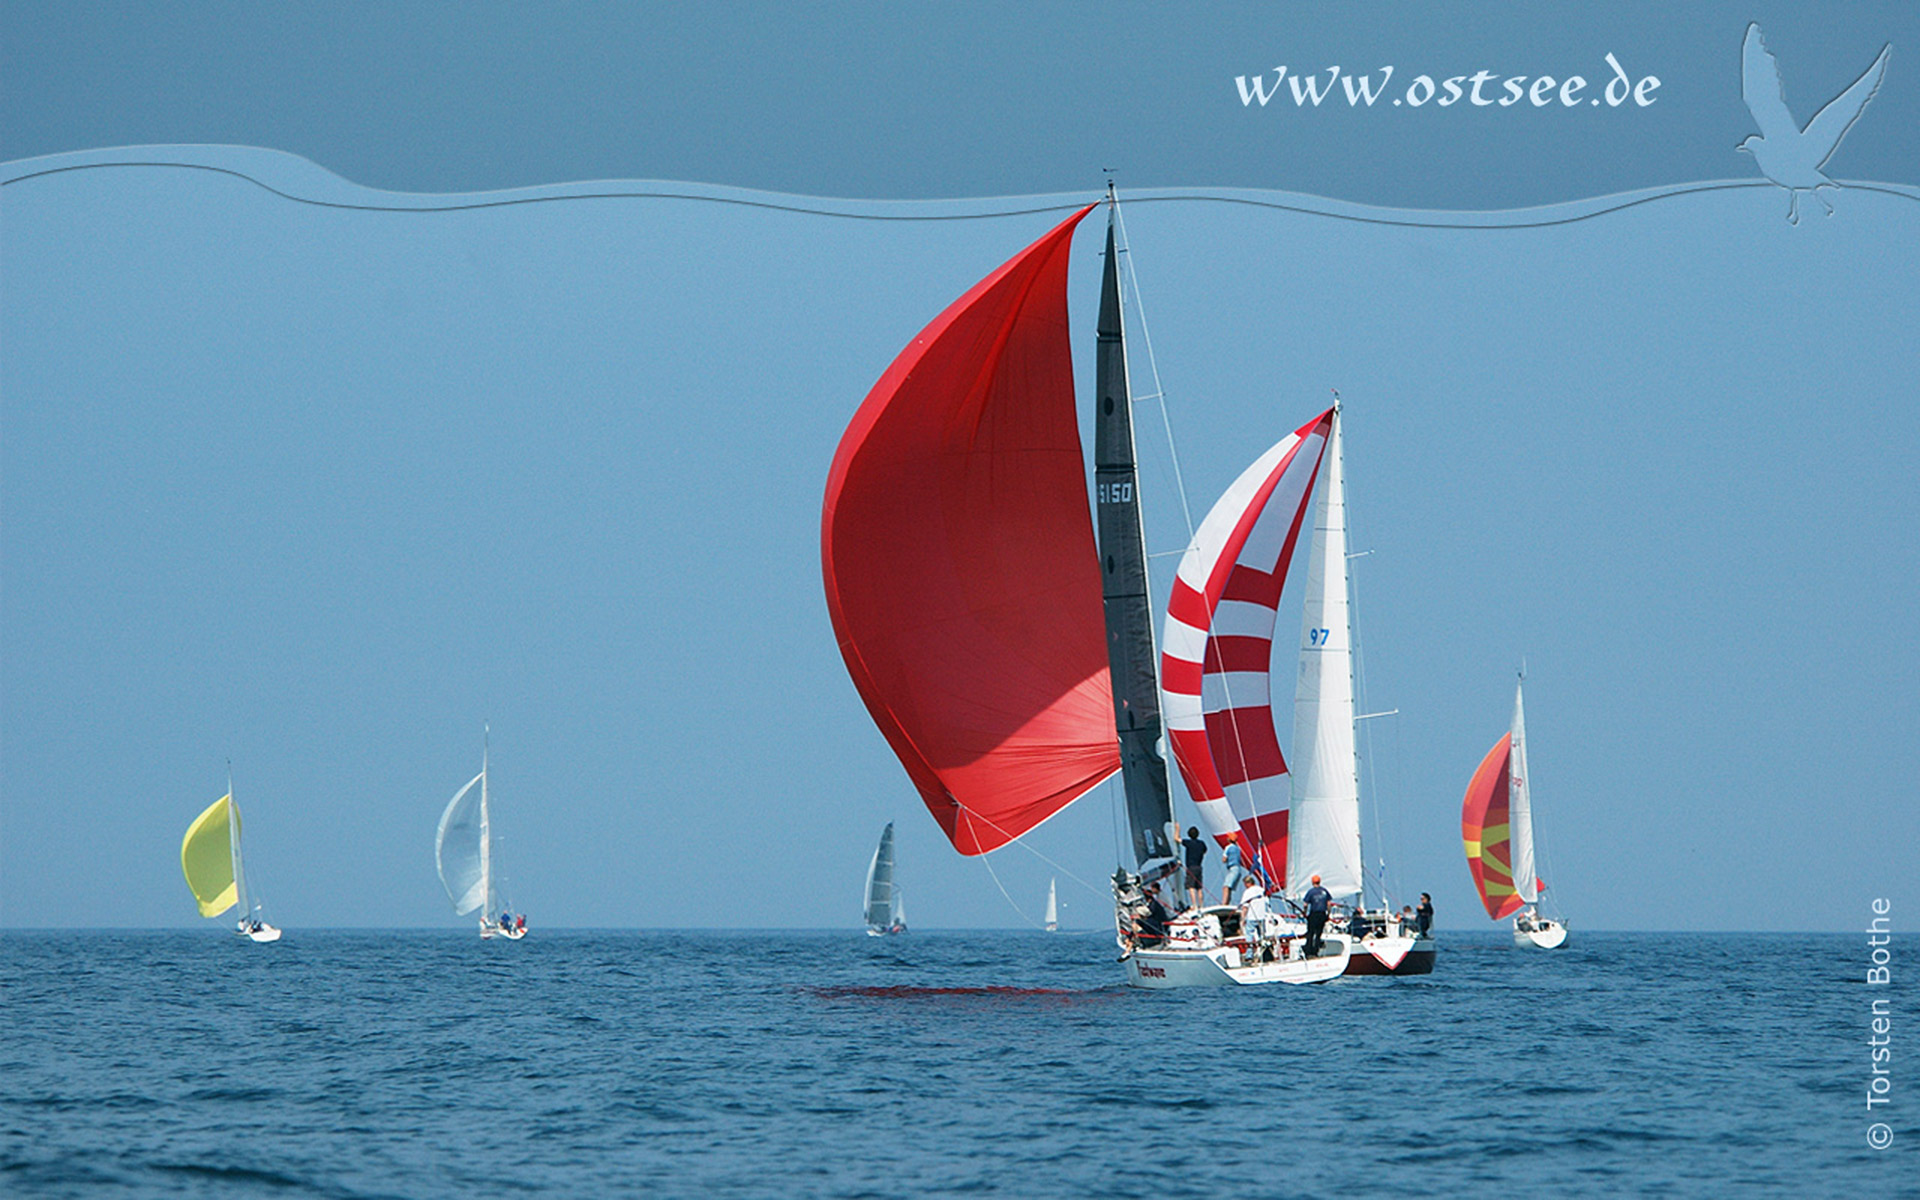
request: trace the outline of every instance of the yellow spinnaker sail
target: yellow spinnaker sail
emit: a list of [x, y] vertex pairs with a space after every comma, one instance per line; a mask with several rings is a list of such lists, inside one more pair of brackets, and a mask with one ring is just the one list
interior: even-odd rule
[[181, 861], [184, 876], [197, 901], [201, 915], [209, 917], [217, 916], [235, 904], [238, 897], [232, 855], [232, 834], [230, 823], [237, 818], [229, 794], [216, 801], [193, 821], [186, 832], [181, 849]]

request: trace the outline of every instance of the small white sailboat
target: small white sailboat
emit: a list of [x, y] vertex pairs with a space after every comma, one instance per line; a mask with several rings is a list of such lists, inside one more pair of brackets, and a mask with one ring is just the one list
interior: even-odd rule
[[1050, 878], [1048, 895], [1044, 920], [1044, 929], [1048, 932], [1058, 932], [1058, 913], [1056, 880]]
[[895, 867], [894, 834], [893, 825], [890, 821], [885, 827], [870, 863], [866, 880], [864, 913], [868, 936], [881, 936], [907, 932], [904, 916], [904, 901], [894, 879]]
[[496, 876], [488, 788], [488, 748], [483, 739], [483, 769], [453, 796], [441, 814], [436, 833], [435, 853], [438, 873], [457, 914], [464, 915], [479, 911], [479, 935], [484, 939], [502, 938], [515, 941], [525, 938], [527, 930], [524, 913], [515, 918], [499, 901], [495, 885]]
[[1527, 764], [1522, 680], [1517, 686], [1511, 729], [1488, 753], [1473, 776], [1463, 802], [1463, 841], [1470, 872], [1490, 917], [1498, 921], [1512, 914], [1514, 945], [1523, 948], [1554, 949], [1566, 944], [1568, 924], [1540, 913], [1538, 906], [1547, 884], [1540, 878], [1536, 862]]
[[237, 907], [235, 934], [252, 942], [267, 943], [279, 940], [282, 933], [264, 919], [258, 898], [248, 894], [243, 857], [240, 810], [232, 797], [231, 776], [227, 794], [208, 807], [189, 825], [182, 842], [181, 859], [183, 874], [203, 917], [215, 917]]

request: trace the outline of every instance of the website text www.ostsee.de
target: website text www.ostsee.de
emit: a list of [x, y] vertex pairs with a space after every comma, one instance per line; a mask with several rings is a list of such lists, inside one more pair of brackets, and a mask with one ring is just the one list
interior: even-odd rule
[[1483, 68], [1472, 73], [1440, 77], [1419, 73], [1401, 88], [1392, 83], [1397, 69], [1389, 64], [1363, 74], [1346, 73], [1337, 65], [1302, 74], [1283, 64], [1261, 74], [1236, 76], [1234, 82], [1243, 108], [1265, 108], [1278, 101], [1278, 107], [1317, 108], [1327, 101], [1368, 108], [1385, 101], [1393, 107], [1446, 108], [1462, 103], [1471, 108], [1576, 108], [1580, 107], [1647, 108], [1656, 102], [1661, 79], [1651, 74], [1633, 78], [1611, 51], [1602, 56], [1606, 67], [1591, 79], [1581, 74], [1503, 74]]

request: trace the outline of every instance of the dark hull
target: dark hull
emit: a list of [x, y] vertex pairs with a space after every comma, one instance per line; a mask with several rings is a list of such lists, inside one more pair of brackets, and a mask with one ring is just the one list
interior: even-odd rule
[[1390, 969], [1377, 958], [1363, 949], [1357, 948], [1353, 951], [1345, 974], [1349, 976], [1372, 975], [1413, 976], [1433, 973], [1437, 947], [1430, 941], [1411, 949], [1396, 967]]

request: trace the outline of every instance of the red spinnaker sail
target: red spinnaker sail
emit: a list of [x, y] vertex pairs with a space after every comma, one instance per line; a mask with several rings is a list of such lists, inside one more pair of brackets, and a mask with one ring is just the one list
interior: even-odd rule
[[1512, 880], [1509, 822], [1511, 734], [1503, 736], [1481, 762], [1469, 785], [1463, 802], [1462, 833], [1466, 859], [1475, 885], [1491, 918], [1499, 920], [1518, 910], [1523, 904]]
[[828, 607], [843, 656], [863, 701], [940, 825], [963, 854], [987, 853], [1037, 825], [1119, 769], [1098, 563], [1074, 399], [1065, 296], [1071, 236], [1089, 205], [1020, 253], [955, 301], [903, 350], [869, 393], [840, 442], [828, 479], [822, 522], [823, 573]]

